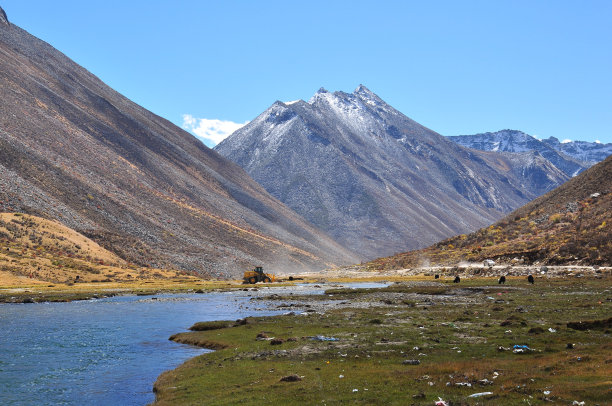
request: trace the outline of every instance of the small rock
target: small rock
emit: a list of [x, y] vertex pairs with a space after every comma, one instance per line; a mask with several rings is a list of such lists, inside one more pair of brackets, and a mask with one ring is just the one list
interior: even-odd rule
[[407, 365], [418, 365], [420, 364], [420, 360], [416, 359], [408, 359], [403, 361], [402, 364]]
[[284, 340], [279, 338], [274, 338], [276, 339], [272, 339], [270, 342], [271, 345], [280, 345], [284, 343]]
[[289, 375], [281, 378], [280, 381], [283, 382], [292, 382], [301, 381], [302, 379], [302, 377], [301, 377], [296, 374], [292, 374], [294, 375]]

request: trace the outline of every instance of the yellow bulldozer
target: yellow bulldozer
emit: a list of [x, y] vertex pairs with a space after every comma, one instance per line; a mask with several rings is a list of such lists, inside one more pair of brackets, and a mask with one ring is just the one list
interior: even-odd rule
[[273, 275], [267, 274], [263, 272], [263, 267], [257, 266], [251, 271], [244, 271], [243, 283], [247, 283], [254, 284], [258, 282], [262, 282], [267, 283], [275, 281], [275, 276]]

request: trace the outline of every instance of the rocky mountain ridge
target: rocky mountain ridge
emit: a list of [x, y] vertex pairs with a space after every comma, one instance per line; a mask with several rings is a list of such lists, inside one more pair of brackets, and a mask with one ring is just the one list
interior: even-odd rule
[[528, 165], [516, 168], [517, 161], [529, 159], [465, 149], [405, 116], [361, 84], [352, 94], [321, 89], [307, 102], [300, 100], [288, 103], [277, 101], [263, 113], [219, 144], [214, 149], [241, 166], [270, 193], [344, 245], [368, 258], [409, 248], [422, 247], [448, 236], [472, 230], [489, 223], [566, 180], [567, 176], [541, 157], [533, 156]]
[[513, 130], [502, 130], [500, 131], [469, 135], [451, 136], [447, 138], [465, 147], [485, 151], [509, 152], [518, 153], [531, 153], [536, 152], [548, 160], [568, 176], [574, 176], [596, 163], [602, 161], [612, 153], [612, 144], [593, 143], [584, 141], [560, 142], [557, 138], [551, 137], [542, 141], [521, 131]]
[[562, 142], [554, 137], [550, 137], [542, 140], [542, 142], [567, 155], [575, 159], [592, 164], [594, 164], [602, 161], [612, 154], [612, 143], [590, 142], [577, 140], [579, 141]]
[[8, 20], [7, 16], [4, 10], [0, 6], [0, 23], [3, 24], [8, 25], [10, 24]]
[[205, 275], [225, 277], [240, 275], [247, 266], [264, 265], [268, 271], [311, 270], [354, 261], [356, 256], [313, 227], [271, 196], [239, 167], [203, 145], [192, 135], [130, 101], [48, 44], [34, 37], [13, 24], [0, 24], [0, 200], [0, 211], [25, 212], [59, 222], [89, 237], [127, 261], [142, 265], [193, 271]]

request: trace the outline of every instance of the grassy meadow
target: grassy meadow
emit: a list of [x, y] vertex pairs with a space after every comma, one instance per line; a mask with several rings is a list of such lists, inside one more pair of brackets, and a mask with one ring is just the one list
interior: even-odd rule
[[[155, 385], [158, 405], [232, 404], [348, 404], [431, 405], [440, 397], [450, 405], [503, 404], [507, 405], [570, 404], [574, 401], [603, 405], [611, 403], [612, 377], [612, 291], [610, 275], [596, 278], [538, 278], [533, 286], [523, 278], [509, 278], [504, 286], [492, 278], [471, 278], [454, 285], [451, 281], [405, 280], [380, 289], [334, 289], [321, 296], [274, 295], [265, 302], [272, 308], [287, 309], [287, 315], [224, 322], [198, 323], [192, 328], [199, 331], [180, 333], [172, 337], [174, 341], [199, 345], [218, 350], [190, 360], [176, 369], [162, 374]], [[600, 323], [580, 324], [582, 330], [568, 327], [568, 322], [596, 321]], [[528, 347], [516, 352], [514, 345]], [[492, 394], [469, 397], [485, 391]]]

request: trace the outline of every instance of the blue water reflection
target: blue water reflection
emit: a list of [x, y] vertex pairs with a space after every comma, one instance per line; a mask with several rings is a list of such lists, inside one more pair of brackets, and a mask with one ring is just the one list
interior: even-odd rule
[[200, 349], [168, 341], [170, 335], [183, 331], [198, 321], [234, 319], [250, 316], [278, 314], [275, 305], [262, 300], [251, 301], [251, 297], [275, 293], [282, 294], [288, 292], [318, 294], [330, 286], [315, 287], [311, 285], [284, 289], [262, 289], [258, 291], [197, 294], [164, 294], [153, 297], [121, 296], [96, 300], [65, 303], [0, 304], [0, 404], [21, 405], [143, 405], [153, 401], [152, 385], [158, 375], [205, 351]]

